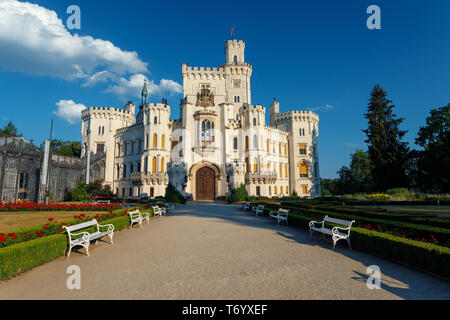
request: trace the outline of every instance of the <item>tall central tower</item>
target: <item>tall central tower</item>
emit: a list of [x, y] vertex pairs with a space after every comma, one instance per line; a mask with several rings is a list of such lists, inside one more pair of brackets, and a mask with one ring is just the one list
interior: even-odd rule
[[250, 81], [252, 73], [252, 66], [245, 62], [245, 42], [241, 40], [228, 40], [225, 44], [226, 65], [223, 65], [225, 72], [226, 100], [229, 103], [236, 103], [241, 104], [246, 103], [251, 104], [251, 98]]

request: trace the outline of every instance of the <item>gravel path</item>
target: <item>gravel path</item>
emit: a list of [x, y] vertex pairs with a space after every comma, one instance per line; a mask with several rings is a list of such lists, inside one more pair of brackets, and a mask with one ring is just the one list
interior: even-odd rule
[[[194, 203], [178, 208], [175, 216], [153, 219], [149, 226], [145, 221], [143, 229], [126, 230], [115, 235], [115, 242], [113, 246], [103, 242], [91, 249], [91, 258], [75, 253], [69, 259], [61, 258], [33, 270], [11, 280], [0, 284], [0, 299], [216, 299], [432, 299], [450, 299], [450, 283], [357, 251], [350, 251], [343, 245], [332, 251], [330, 242], [323, 242], [319, 236], [310, 241], [308, 232], [283, 225], [279, 227], [268, 219], [244, 214], [239, 207], [212, 203]], [[366, 285], [367, 269], [371, 264], [380, 266], [382, 273], [382, 290], [369, 290]], [[81, 268], [81, 290], [70, 290], [66, 289], [67, 269], [72, 264]]]

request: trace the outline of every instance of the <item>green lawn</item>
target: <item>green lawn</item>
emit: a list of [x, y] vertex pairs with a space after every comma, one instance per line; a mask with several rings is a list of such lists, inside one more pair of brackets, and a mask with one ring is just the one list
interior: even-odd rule
[[35, 211], [33, 212], [0, 212], [0, 232], [4, 232], [19, 229], [25, 227], [29, 227], [33, 226], [47, 223], [49, 218], [53, 218], [57, 221], [71, 220], [75, 216], [83, 214], [87, 216], [94, 216], [99, 213], [101, 214], [105, 212], [94, 211], [96, 212], [68, 211], [54, 211], [50, 212], [40, 211]]

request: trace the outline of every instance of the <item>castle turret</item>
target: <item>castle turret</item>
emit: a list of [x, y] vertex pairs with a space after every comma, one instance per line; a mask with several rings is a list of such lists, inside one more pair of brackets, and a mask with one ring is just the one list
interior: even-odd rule
[[243, 64], [245, 61], [245, 42], [241, 40], [228, 40], [225, 44], [226, 64], [230, 64], [239, 65]]
[[272, 104], [270, 106], [270, 125], [273, 127], [275, 127], [275, 118], [278, 113], [279, 115], [279, 101], [278, 103], [274, 97], [274, 100]]

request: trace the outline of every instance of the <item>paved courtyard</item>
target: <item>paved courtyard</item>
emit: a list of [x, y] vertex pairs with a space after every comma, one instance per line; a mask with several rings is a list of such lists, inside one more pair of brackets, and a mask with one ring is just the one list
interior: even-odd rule
[[[279, 227], [268, 219], [244, 214], [238, 206], [210, 203], [195, 203], [179, 208], [174, 216], [153, 219], [149, 226], [145, 221], [143, 229], [126, 230], [115, 235], [115, 242], [113, 246], [103, 242], [91, 251], [91, 258], [75, 253], [68, 259], [60, 258], [11, 280], [0, 284], [0, 299], [235, 299], [443, 299], [450, 299], [450, 283], [442, 280], [357, 251], [350, 251], [342, 245], [333, 251], [330, 244], [319, 237], [310, 240], [308, 232], [283, 225]], [[369, 290], [366, 285], [367, 269], [369, 265], [378, 265], [382, 272], [382, 290]], [[66, 289], [67, 269], [72, 264], [81, 268], [81, 290], [70, 290]]]

